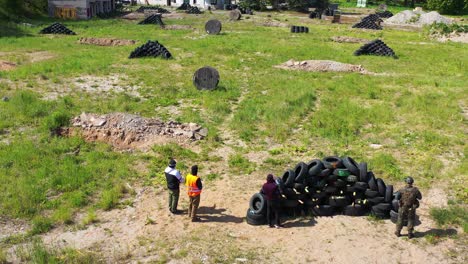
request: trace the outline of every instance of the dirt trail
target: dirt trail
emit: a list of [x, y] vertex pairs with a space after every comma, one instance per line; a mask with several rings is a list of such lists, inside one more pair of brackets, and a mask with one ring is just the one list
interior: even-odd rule
[[[362, 262], [371, 263], [454, 263], [460, 260], [448, 258], [445, 253], [455, 245], [449, 239], [435, 245], [427, 244], [422, 236], [433, 229], [432, 224], [423, 212], [419, 215], [423, 224], [417, 227], [417, 238], [411, 241], [404, 238], [396, 238], [393, 234], [395, 226], [388, 220], [377, 222], [370, 221], [365, 217], [352, 217], [342, 216], [311, 218], [300, 218], [286, 222], [286, 228], [278, 230], [263, 226], [257, 227], [246, 224], [244, 219], [248, 199], [255, 190], [251, 190], [241, 193], [235, 191], [240, 185], [261, 187], [262, 181], [254, 178], [208, 183], [202, 195], [200, 211], [201, 223], [191, 223], [186, 215], [170, 215], [166, 207], [166, 192], [161, 188], [144, 187], [136, 189], [137, 194], [134, 200], [134, 207], [99, 213], [100, 222], [78, 231], [67, 230], [63, 227], [54, 230], [44, 236], [44, 241], [49, 245], [74, 247], [84, 250], [101, 251], [109, 262], [129, 263], [155, 261], [169, 257], [171, 263], [185, 263], [195, 260], [205, 263], [216, 263], [215, 255], [223, 256], [236, 262], [263, 263], [271, 253], [274, 263], [354, 263]], [[440, 199], [430, 199], [430, 195], [447, 200], [442, 190], [432, 189], [426, 194], [427, 200], [422, 205], [421, 212], [436, 202], [440, 205]], [[197, 250], [181, 257], [177, 254], [185, 247], [197, 245]], [[185, 209], [187, 205], [187, 198], [181, 193], [180, 209]], [[229, 258], [229, 254], [239, 248], [240, 254]], [[148, 217], [154, 220], [155, 224], [146, 224]], [[225, 244], [220, 246], [217, 241]]]

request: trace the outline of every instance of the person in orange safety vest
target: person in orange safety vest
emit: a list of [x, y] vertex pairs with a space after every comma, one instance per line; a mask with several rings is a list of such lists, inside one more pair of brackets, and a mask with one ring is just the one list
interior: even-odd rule
[[201, 221], [201, 219], [197, 217], [197, 210], [199, 206], [200, 200], [200, 195], [202, 191], [202, 184], [201, 180], [199, 176], [197, 176], [198, 172], [198, 167], [199, 166], [195, 165], [191, 167], [191, 173], [189, 173], [186, 177], [186, 181], [187, 191], [189, 198], [189, 202], [188, 215], [191, 219], [192, 222], [197, 222]]

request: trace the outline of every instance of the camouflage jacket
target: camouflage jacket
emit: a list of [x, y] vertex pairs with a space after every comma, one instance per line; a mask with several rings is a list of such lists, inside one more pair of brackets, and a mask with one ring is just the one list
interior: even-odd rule
[[399, 191], [401, 197], [399, 202], [401, 207], [410, 208], [416, 208], [420, 205], [418, 200], [422, 200], [422, 196], [420, 192], [417, 187], [407, 186]]

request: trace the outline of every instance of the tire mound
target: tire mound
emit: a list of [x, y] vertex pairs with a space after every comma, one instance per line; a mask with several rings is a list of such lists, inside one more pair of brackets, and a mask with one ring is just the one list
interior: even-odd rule
[[362, 46], [357, 50], [354, 53], [355, 56], [366, 55], [388, 56], [390, 56], [396, 58], [396, 55], [393, 50], [389, 47], [382, 41], [378, 39], [376, 39]]
[[59, 34], [72, 35], [76, 35], [76, 33], [72, 31], [63, 25], [63, 24], [57, 22], [55, 23], [54, 23], [50, 26], [43, 29], [38, 33], [43, 34]]
[[164, 24], [162, 20], [162, 18], [160, 14], [154, 14], [147, 17], [142, 21], [141, 21], [137, 24], [141, 25], [150, 24], [154, 24], [164, 26]]
[[158, 13], [164, 14], [165, 13], [171, 13], [168, 10], [157, 6], [141, 6], [135, 11], [139, 13], [144, 13], [145, 10], [153, 10], [157, 12]]
[[393, 13], [389, 11], [384, 11], [382, 12], [375, 13], [381, 18], [389, 18], [393, 16]]
[[165, 59], [168, 59], [172, 57], [171, 53], [161, 44], [157, 41], [148, 41], [148, 42], [141, 46], [136, 48], [131, 54], [130, 53], [129, 59], [142, 57], [157, 57], [159, 56]]
[[204, 12], [200, 11], [198, 7], [194, 6], [195, 7], [191, 7], [187, 8], [186, 13], [189, 14], [201, 14]]
[[179, 6], [176, 10], [187, 10], [192, 7], [191, 6], [189, 3], [188, 3], [183, 3], [183, 4]]
[[304, 26], [291, 26], [291, 33], [307, 33], [309, 32], [309, 28]]
[[[302, 212], [316, 216], [329, 216], [340, 214], [351, 216], [359, 216], [370, 214], [386, 219], [390, 218], [390, 210], [396, 211], [392, 201], [398, 198], [393, 192], [393, 185], [386, 185], [382, 179], [375, 177], [372, 171], [367, 171], [367, 163], [363, 162], [359, 163], [350, 157], [342, 157], [331, 156], [320, 159], [314, 159], [306, 163], [301, 161], [292, 169], [286, 170], [283, 175], [275, 180], [282, 194], [280, 202], [282, 211], [291, 216], [301, 215]], [[260, 193], [255, 193], [250, 200], [247, 215], [247, 223], [254, 225], [266, 224], [266, 204], [264, 195]]]

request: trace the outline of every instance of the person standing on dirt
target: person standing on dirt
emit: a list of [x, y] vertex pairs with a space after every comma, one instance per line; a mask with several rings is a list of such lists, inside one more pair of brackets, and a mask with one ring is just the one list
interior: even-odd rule
[[[280, 224], [279, 212], [280, 204], [279, 206], [280, 192], [278, 185], [275, 182], [274, 178], [272, 174], [267, 175], [266, 183], [262, 187], [262, 192], [265, 196], [265, 198], [267, 205], [267, 222], [272, 229], [273, 227], [280, 228], [284, 226]], [[272, 220], [273, 214], [275, 219], [275, 225], [273, 225]]]
[[180, 212], [177, 210], [179, 195], [180, 192], [179, 187], [180, 183], [184, 182], [184, 180], [179, 171], [175, 169], [176, 165], [176, 161], [174, 159], [170, 159], [170, 161], [168, 167], [167, 167], [164, 172], [166, 177], [168, 192], [169, 190], [169, 209], [172, 214], [177, 214]]
[[200, 219], [197, 215], [197, 210], [199, 206], [200, 202], [200, 196], [203, 188], [201, 178], [197, 175], [198, 173], [198, 167], [199, 166], [195, 165], [191, 167], [191, 173], [187, 174], [186, 179], [187, 192], [189, 197], [189, 202], [188, 215], [191, 219], [192, 222], [198, 222], [201, 220]]
[[423, 199], [421, 194], [417, 187], [413, 187], [414, 181], [412, 177], [406, 177], [405, 181], [407, 185], [403, 188], [399, 190], [400, 197], [399, 202], [398, 218], [396, 226], [396, 230], [395, 233], [397, 237], [401, 236], [400, 232], [401, 232], [403, 225], [403, 221], [406, 220], [408, 221], [407, 227], [408, 229], [408, 238], [410, 239], [414, 237], [413, 230], [414, 232], [414, 225], [416, 213], [416, 208], [419, 207], [419, 200]]

